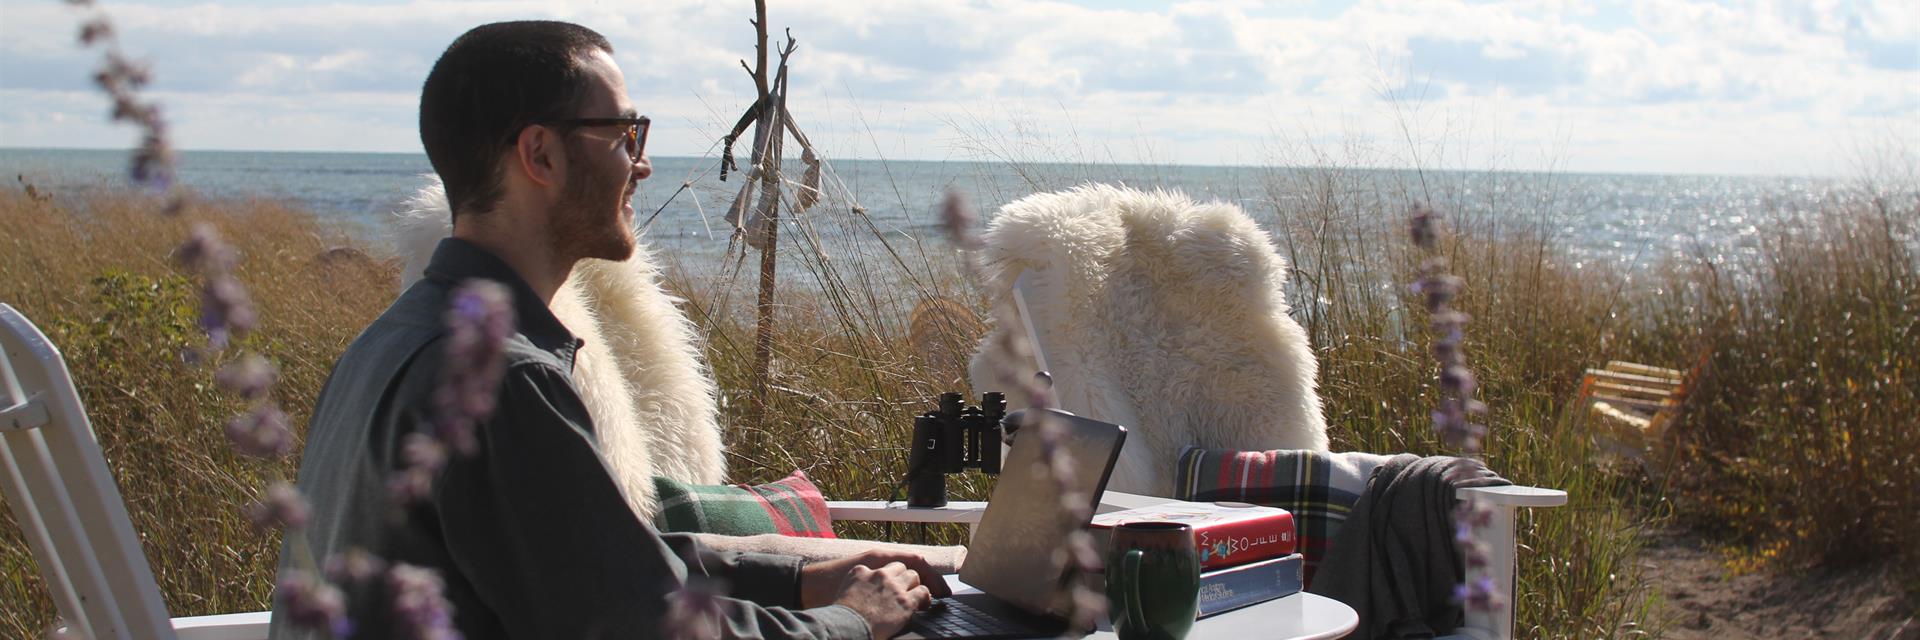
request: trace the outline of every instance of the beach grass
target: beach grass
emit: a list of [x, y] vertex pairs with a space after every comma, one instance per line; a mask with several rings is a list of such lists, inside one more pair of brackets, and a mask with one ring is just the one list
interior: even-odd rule
[[[1672, 264], [1654, 278], [1574, 263], [1552, 231], [1552, 193], [1496, 217], [1450, 220], [1458, 232], [1446, 246], [1452, 270], [1468, 283], [1458, 306], [1473, 316], [1465, 348], [1491, 410], [1487, 462], [1515, 482], [1568, 490], [1570, 505], [1521, 515], [1517, 616], [1523, 637], [1657, 637], [1662, 613], [1660, 589], [1641, 580], [1634, 561], [1644, 529], [1679, 522], [1722, 537], [1738, 561], [1756, 570], [1895, 560], [1920, 566], [1920, 553], [1900, 533], [1920, 527], [1914, 494], [1919, 406], [1915, 317], [1920, 314], [1911, 192], [1882, 199], [1837, 199], [1801, 213], [1821, 231], [1764, 229], [1754, 260]], [[0, 299], [33, 318], [64, 351], [174, 616], [267, 608], [278, 536], [253, 531], [237, 511], [270, 477], [290, 477], [297, 457], [272, 465], [230, 453], [219, 426], [241, 406], [212, 387], [212, 369], [180, 358], [196, 340], [194, 286], [166, 260], [192, 220], [211, 221], [244, 252], [238, 273], [261, 308], [263, 325], [243, 343], [281, 366], [276, 397], [299, 426], [335, 357], [393, 297], [397, 264], [314, 216], [270, 201], [202, 203], [181, 219], [161, 218], [152, 199], [122, 194], [46, 201], [7, 190], [0, 199]], [[723, 390], [732, 480], [759, 483], [803, 468], [832, 499], [888, 498], [905, 465], [904, 444], [913, 421], [943, 391], [966, 391], [960, 365], [980, 327], [966, 322], [916, 335], [911, 311], [932, 297], [987, 315], [943, 241], [883, 241], [846, 203], [828, 199], [782, 246], [797, 266], [782, 274], [774, 364], [764, 404], [754, 399], [753, 275], [669, 262], [669, 285], [703, 333], [706, 354]], [[1250, 208], [1295, 266], [1289, 295], [1321, 361], [1320, 388], [1336, 449], [1446, 453], [1429, 429], [1437, 378], [1425, 353], [1425, 317], [1406, 291], [1417, 261], [1388, 193], [1331, 169], [1274, 173], [1263, 186], [1271, 206]], [[1572, 402], [1582, 371], [1616, 358], [1685, 368], [1706, 353], [1709, 371], [1685, 406], [1662, 465], [1612, 457], [1595, 444], [1596, 427]], [[43, 633], [55, 616], [9, 506], [0, 529], [0, 635], [19, 637]], [[991, 482], [971, 473], [951, 482], [955, 499], [981, 499]], [[892, 531], [907, 541], [959, 542], [958, 530]], [[1438, 188], [1428, 197], [1444, 211], [1471, 190]], [[842, 535], [879, 537], [880, 527], [842, 527]], [[1066, 187], [1035, 175], [1035, 188]]]
[[[346, 234], [316, 222], [312, 215], [266, 201], [191, 207], [181, 218], [162, 218], [153, 199], [127, 195], [102, 195], [71, 204], [37, 200], [11, 190], [0, 195], [0, 285], [0, 299], [33, 320], [62, 352], [172, 613], [180, 615], [260, 610], [268, 603], [279, 546], [278, 533], [255, 531], [239, 511], [272, 477], [292, 478], [295, 458], [272, 464], [238, 455], [228, 447], [220, 425], [244, 408], [239, 400], [214, 387], [211, 368], [189, 362], [182, 355], [205, 340], [198, 330], [198, 289], [167, 258], [195, 222], [209, 222], [236, 243], [243, 256], [237, 271], [262, 313], [262, 324], [240, 344], [272, 360], [281, 370], [275, 396], [294, 424], [303, 424], [335, 357], [386, 306], [396, 268], [362, 254]], [[38, 637], [53, 620], [53, 609], [9, 503], [0, 532], [0, 602], [0, 637]]]

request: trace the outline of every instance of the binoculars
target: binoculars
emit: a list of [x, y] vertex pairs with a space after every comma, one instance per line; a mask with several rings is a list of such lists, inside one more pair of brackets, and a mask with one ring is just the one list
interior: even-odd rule
[[967, 468], [976, 468], [987, 474], [997, 475], [1001, 467], [1002, 420], [1006, 415], [1006, 394], [999, 392], [984, 392], [979, 406], [966, 406], [961, 393], [941, 393], [938, 409], [915, 418], [907, 475], [909, 507], [942, 507], [948, 503], [945, 481], [946, 474], [963, 472]]

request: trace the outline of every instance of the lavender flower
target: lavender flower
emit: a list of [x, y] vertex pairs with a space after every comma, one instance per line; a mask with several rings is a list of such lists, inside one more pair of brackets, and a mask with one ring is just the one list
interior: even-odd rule
[[477, 452], [478, 442], [474, 432], [478, 424], [489, 418], [496, 408], [497, 396], [505, 371], [504, 345], [515, 330], [515, 321], [509, 289], [496, 282], [473, 279], [459, 286], [452, 294], [445, 320], [449, 331], [442, 380], [434, 395], [436, 412], [430, 433], [409, 434], [402, 445], [402, 466], [388, 481], [389, 494], [402, 503], [416, 502], [430, 496], [432, 480], [447, 459], [449, 450], [464, 456]]
[[[1462, 346], [1468, 315], [1452, 308], [1451, 303], [1465, 287], [1462, 279], [1447, 273], [1447, 262], [1441, 254], [1439, 214], [1423, 204], [1415, 205], [1411, 215], [1410, 234], [1413, 243], [1428, 256], [1421, 265], [1421, 276], [1411, 285], [1411, 291], [1420, 297], [1430, 316], [1430, 326], [1434, 339], [1430, 351], [1440, 368], [1439, 383], [1441, 398], [1431, 416], [1435, 430], [1448, 445], [1473, 453], [1480, 450], [1487, 427], [1474, 422], [1474, 417], [1486, 413], [1486, 406], [1474, 398], [1478, 380], [1467, 366]], [[1473, 527], [1490, 525], [1492, 513], [1490, 508], [1466, 498], [1454, 509], [1455, 543], [1468, 567], [1483, 568], [1490, 562], [1490, 551], [1472, 535]], [[1456, 586], [1455, 599], [1471, 608], [1490, 610], [1500, 605], [1492, 578], [1483, 574], [1479, 579]]]
[[[104, 15], [97, 14], [83, 21], [77, 38], [82, 46], [105, 48], [102, 65], [94, 76], [94, 82], [106, 92], [113, 106], [111, 116], [113, 120], [131, 122], [142, 128], [141, 145], [130, 158], [129, 175], [135, 183], [159, 191], [166, 191], [172, 186], [174, 173], [174, 155], [168, 134], [168, 127], [157, 104], [144, 100], [137, 92], [151, 82], [152, 76], [147, 66], [126, 56], [120, 48], [115, 30]], [[168, 214], [178, 213], [183, 202], [176, 196], [170, 199], [165, 209]], [[81, 0], [69, 0], [71, 6], [91, 9], [93, 2]]]
[[287, 425], [287, 416], [276, 407], [269, 405], [261, 405], [246, 413], [232, 419], [225, 425], [225, 433], [235, 450], [245, 455], [263, 458], [277, 458], [286, 454], [291, 450], [293, 442], [292, 434]]
[[403, 440], [401, 452], [403, 466], [388, 477], [388, 489], [391, 496], [402, 505], [423, 501], [431, 495], [432, 481], [447, 459], [446, 448], [439, 440], [421, 433], [410, 434]]
[[1454, 599], [1469, 607], [1481, 610], [1494, 610], [1504, 604], [1497, 592], [1491, 576], [1483, 575], [1477, 580], [1455, 586]]
[[707, 576], [689, 576], [688, 582], [672, 597], [662, 628], [663, 637], [675, 640], [713, 640], [720, 637], [722, 613], [718, 598], [725, 593], [725, 582]]
[[452, 626], [452, 607], [443, 596], [443, 582], [437, 573], [430, 569], [399, 563], [388, 571], [387, 580], [395, 626], [394, 637], [417, 640], [454, 640], [461, 636]]
[[1474, 421], [1474, 416], [1485, 413], [1485, 406], [1472, 398], [1477, 382], [1466, 364], [1462, 345], [1465, 327], [1471, 317], [1450, 307], [1451, 303], [1463, 288], [1463, 280], [1446, 272], [1447, 262], [1440, 254], [1439, 214], [1422, 203], [1413, 208], [1410, 236], [1415, 245], [1428, 255], [1421, 267], [1421, 277], [1412, 284], [1411, 291], [1421, 297], [1430, 315], [1430, 327], [1435, 337], [1431, 352], [1441, 368], [1440, 385], [1442, 396], [1438, 409], [1431, 413], [1435, 430], [1448, 445], [1477, 452], [1487, 429]]
[[284, 482], [277, 482], [268, 487], [265, 497], [245, 507], [245, 513], [254, 526], [260, 530], [283, 529], [298, 529], [304, 527], [311, 513], [309, 504], [299, 491], [291, 485]]
[[202, 223], [194, 226], [187, 241], [173, 251], [173, 260], [183, 267], [197, 272], [201, 280], [202, 311], [200, 325], [209, 337], [208, 351], [224, 350], [232, 337], [244, 336], [257, 325], [257, 314], [244, 287], [231, 273], [237, 262], [237, 253], [224, 242], [212, 226]]
[[174, 251], [173, 260], [182, 267], [198, 272], [212, 271], [224, 273], [232, 269], [237, 263], [237, 253], [223, 241], [214, 226], [204, 223], [197, 223], [190, 230], [188, 240]]
[[275, 593], [276, 605], [274, 616], [279, 617], [283, 616], [296, 626], [329, 632], [336, 637], [346, 637], [352, 629], [346, 614], [346, 604], [344, 594], [337, 588], [308, 571], [292, 570], [278, 584]]
[[511, 292], [504, 286], [491, 281], [476, 280], [465, 283], [454, 291], [446, 322], [450, 331], [446, 357], [445, 377], [435, 396], [437, 411], [436, 437], [463, 455], [470, 454], [478, 447], [473, 432], [477, 424], [491, 416], [495, 408], [499, 386], [505, 371], [504, 350], [506, 341], [514, 332], [516, 322], [511, 304]]
[[209, 349], [217, 351], [225, 348], [233, 338], [243, 336], [255, 327], [257, 316], [244, 286], [236, 279], [226, 274], [212, 274], [207, 277], [202, 288], [202, 303], [201, 326], [209, 338]]
[[263, 357], [251, 353], [235, 359], [215, 374], [215, 382], [221, 387], [235, 393], [244, 399], [255, 401], [266, 399], [270, 389], [277, 379], [277, 370]]
[[978, 218], [964, 196], [957, 191], [949, 191], [942, 205], [941, 217], [944, 231], [955, 245], [963, 250], [970, 251], [979, 247], [981, 241], [972, 231]]
[[96, 16], [96, 17], [83, 22], [79, 39], [80, 43], [84, 46], [91, 46], [99, 41], [113, 37], [113, 33], [111, 25], [105, 18]]
[[325, 564], [325, 577], [333, 583], [354, 587], [365, 584], [382, 574], [386, 569], [386, 563], [378, 557], [356, 546], [329, 557]]

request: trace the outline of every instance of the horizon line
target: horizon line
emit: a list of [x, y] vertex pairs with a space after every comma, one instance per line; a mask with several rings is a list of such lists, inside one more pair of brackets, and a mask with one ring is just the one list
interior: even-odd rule
[[[1579, 171], [1524, 168], [1478, 169], [1354, 165], [1337, 167], [1346, 170], [1454, 173], [1496, 173], [1592, 176], [1705, 177], [1712, 178], [1845, 180], [1851, 176], [1832, 174], [1726, 173], [1691, 172], [1685, 173], [1671, 173], [1617, 170], [1587, 170]], [[1207, 169], [1321, 169], [1330, 165], [1275, 165], [1190, 163], [1100, 162], [1045, 160], [1028, 164], [1130, 167], [1165, 167]], [[424, 151], [302, 150], [175, 148], [175, 153], [261, 153], [424, 156]], [[1016, 164], [1003, 160], [842, 157], [837, 159], [870, 162], [963, 163], [980, 164]], [[131, 153], [127, 147], [89, 146], [55, 147], [23, 146], [0, 143], [0, 151], [112, 151]], [[684, 155], [648, 156], [663, 159], [706, 159], [706, 156]]]

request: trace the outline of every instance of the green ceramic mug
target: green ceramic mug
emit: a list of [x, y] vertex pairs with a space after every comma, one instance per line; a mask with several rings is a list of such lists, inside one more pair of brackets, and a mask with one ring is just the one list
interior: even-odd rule
[[1191, 525], [1174, 522], [1128, 522], [1112, 529], [1106, 573], [1106, 588], [1114, 631], [1122, 640], [1177, 640], [1187, 636], [1196, 618], [1200, 565]]

